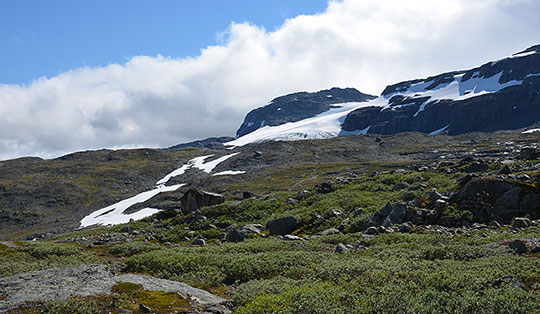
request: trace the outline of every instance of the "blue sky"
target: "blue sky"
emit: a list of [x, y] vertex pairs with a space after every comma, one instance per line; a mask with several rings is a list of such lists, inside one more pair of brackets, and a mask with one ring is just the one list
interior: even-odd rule
[[0, 160], [28, 155], [51, 158], [74, 151], [105, 148], [164, 147], [214, 136], [234, 135], [248, 111], [266, 104], [275, 97], [296, 91], [315, 91], [336, 87], [353, 87], [364, 93], [379, 95], [388, 84], [473, 67], [508, 56], [540, 42], [540, 1], [536, 0], [323, 0], [155, 0], [151, 1], [123, 0], [0, 0]]
[[199, 55], [200, 49], [217, 43], [219, 33], [227, 30], [231, 22], [249, 22], [262, 26], [271, 31], [282, 25], [284, 20], [302, 14], [312, 14], [324, 11], [328, 0], [167, 0], [163, 1], [137, 0], [1, 0], [0, 5], [0, 38], [1, 42], [0, 83], [14, 84], [25, 83], [42, 76], [50, 77], [72, 69], [84, 66], [92, 67], [112, 63], [124, 63], [127, 58], [140, 55], [182, 57]]

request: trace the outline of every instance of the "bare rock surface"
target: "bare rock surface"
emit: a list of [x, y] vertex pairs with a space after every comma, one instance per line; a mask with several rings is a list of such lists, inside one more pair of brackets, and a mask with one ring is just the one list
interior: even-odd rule
[[201, 305], [205, 306], [216, 305], [227, 301], [222, 298], [200, 289], [195, 288], [183, 283], [157, 278], [151, 276], [131, 274], [115, 275], [106, 265], [84, 264], [72, 267], [28, 272], [0, 279], [0, 312], [22, 306], [27, 302], [46, 302], [64, 299], [75, 296], [88, 296], [112, 293], [112, 288], [116, 283], [125, 282], [140, 284], [146, 290], [152, 291], [175, 292], [186, 298], [190, 298]]

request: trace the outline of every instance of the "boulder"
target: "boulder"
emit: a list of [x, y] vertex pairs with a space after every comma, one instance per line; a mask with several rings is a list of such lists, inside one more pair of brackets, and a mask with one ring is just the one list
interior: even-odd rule
[[334, 234], [338, 234], [341, 232], [337, 229], [335, 228], [332, 228], [325, 230], [320, 233], [321, 236], [333, 235]]
[[193, 212], [202, 207], [207, 206], [215, 205], [223, 203], [225, 200], [224, 196], [214, 193], [204, 191], [193, 188], [191, 188], [184, 194], [180, 200], [181, 204], [183, 210], [188, 213]]
[[504, 167], [499, 170], [498, 174], [505, 175], [511, 174], [512, 172], [512, 171], [508, 165], [505, 165]]
[[264, 226], [260, 224], [247, 224], [242, 227], [242, 231], [245, 231], [249, 233], [259, 234], [264, 230]]
[[314, 187], [316, 187], [318, 193], [325, 194], [330, 193], [334, 191], [332, 184], [333, 183], [327, 182], [321, 182], [323, 183], [318, 184]]
[[514, 217], [512, 221], [512, 226], [516, 228], [520, 228], [520, 229], [529, 227], [530, 225], [531, 227], [531, 222], [528, 218], [520, 217]]
[[489, 169], [489, 165], [484, 163], [477, 162], [473, 162], [475, 163], [472, 163], [464, 169], [464, 172], [468, 173], [483, 172], [488, 171]]
[[270, 232], [271, 234], [284, 235], [289, 234], [295, 230], [298, 224], [297, 218], [290, 216], [289, 217], [285, 217], [277, 219], [271, 220], [267, 223], [267, 228]]
[[346, 253], [350, 253], [349, 247], [348, 249], [344, 244], [340, 243], [335, 247], [334, 252], [335, 253], [341, 254]]
[[531, 160], [538, 159], [538, 158], [540, 154], [537, 148], [535, 147], [529, 146], [525, 146], [521, 148], [519, 158], [523, 160]]
[[516, 240], [508, 244], [508, 247], [514, 251], [515, 253], [520, 254], [527, 253], [528, 251], [528, 250], [524, 242], [520, 240]]
[[399, 203], [393, 206], [391, 211], [390, 213], [385, 219], [382, 224], [384, 227], [388, 227], [393, 225], [402, 223], [404, 220], [406, 216], [407, 209], [405, 204]]
[[235, 243], [244, 241], [245, 239], [249, 238], [249, 234], [245, 231], [233, 230], [229, 230], [226, 235], [224, 240], [227, 242], [231, 242]]

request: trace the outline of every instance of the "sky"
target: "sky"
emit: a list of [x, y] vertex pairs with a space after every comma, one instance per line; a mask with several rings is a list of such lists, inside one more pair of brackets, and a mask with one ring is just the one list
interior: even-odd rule
[[297, 91], [314, 91], [336, 87], [353, 87], [365, 93], [379, 95], [386, 85], [454, 70], [466, 69], [508, 56], [540, 42], [540, 0], [347, 0], [337, 1], [315, 0], [154, 0], [92, 0], [0, 0], [0, 160], [32, 155], [50, 159], [75, 151], [106, 148], [163, 147], [213, 136], [233, 136], [248, 111], [266, 104], [275, 97]]

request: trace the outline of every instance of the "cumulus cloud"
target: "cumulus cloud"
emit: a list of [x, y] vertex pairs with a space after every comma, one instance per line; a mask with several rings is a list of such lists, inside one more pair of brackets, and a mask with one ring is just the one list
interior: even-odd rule
[[540, 2], [533, 0], [407, 0], [346, 0], [330, 2], [326, 11], [316, 15], [296, 17], [285, 21], [282, 27], [272, 32], [248, 23], [231, 23], [221, 44], [204, 48], [199, 56], [181, 59], [161, 56], [137, 56], [122, 64], [113, 64], [96, 68], [78, 68], [51, 78], [40, 78], [27, 85], [0, 85], [0, 159], [29, 155], [51, 157], [77, 150], [128, 147], [162, 147], [212, 136], [233, 135], [248, 111], [263, 105], [276, 96], [300, 90], [313, 91], [333, 87], [354, 87], [365, 93], [380, 94], [386, 84], [474, 66], [506, 56], [539, 42]]

